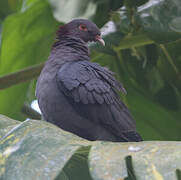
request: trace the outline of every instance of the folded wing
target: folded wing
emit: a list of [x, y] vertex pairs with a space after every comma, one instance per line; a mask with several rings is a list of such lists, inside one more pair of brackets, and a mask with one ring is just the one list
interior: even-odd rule
[[79, 61], [75, 62], [69, 62], [63, 65], [57, 74], [57, 83], [60, 91], [62, 91], [67, 97], [78, 113], [90, 120], [102, 126], [110, 132], [120, 141], [140, 141], [141, 137], [136, 132], [135, 123], [132, 118], [127, 108], [120, 99], [117, 93], [119, 91], [126, 92], [122, 85], [114, 78], [113, 73], [106, 68], [102, 67], [98, 64], [87, 61]]

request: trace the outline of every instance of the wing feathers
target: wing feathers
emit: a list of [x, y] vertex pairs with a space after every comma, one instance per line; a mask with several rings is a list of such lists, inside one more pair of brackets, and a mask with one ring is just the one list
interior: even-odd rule
[[75, 102], [78, 102], [76, 103], [80, 102], [80, 98], [79, 91], [78, 90], [80, 89], [74, 88], [72, 92], [73, 97]]
[[87, 92], [86, 88], [82, 85], [80, 85], [79, 88], [79, 93], [80, 99], [83, 104], [88, 104]]
[[92, 93], [88, 91], [87, 96], [88, 100], [91, 104], [95, 104], [95, 102], [96, 102], [94, 97], [93, 97]]
[[88, 61], [78, 61], [76, 62], [68, 62], [61, 68], [57, 74], [57, 84], [60, 90], [64, 92], [64, 94], [70, 98], [73, 103], [78, 103], [80, 104], [75, 104], [77, 111], [83, 111], [78, 113], [85, 115], [87, 119], [103, 125], [105, 129], [108, 129], [111, 133], [125, 141], [128, 141], [127, 136], [122, 133], [135, 131], [135, 124], [126, 106], [120, 100], [118, 95], [116, 91], [119, 90], [126, 92], [122, 85], [114, 78], [113, 73], [106, 68], [104, 68], [99, 65], [95, 63], [92, 63]]
[[97, 102], [97, 103], [102, 104], [104, 103], [104, 99], [103, 98], [101, 94], [100, 96], [100, 94], [95, 92], [94, 90], [92, 93]]

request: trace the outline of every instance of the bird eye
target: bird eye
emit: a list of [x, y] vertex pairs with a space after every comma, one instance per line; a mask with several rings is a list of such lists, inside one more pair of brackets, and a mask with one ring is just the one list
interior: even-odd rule
[[88, 31], [85, 25], [81, 24], [79, 27], [80, 30], [84, 31]]

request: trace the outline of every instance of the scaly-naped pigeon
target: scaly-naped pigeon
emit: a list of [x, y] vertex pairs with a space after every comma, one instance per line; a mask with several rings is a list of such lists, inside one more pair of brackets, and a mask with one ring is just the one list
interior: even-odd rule
[[124, 142], [133, 141], [141, 141], [142, 139], [136, 131], [135, 123], [130, 114], [129, 110], [120, 99], [117, 91], [125, 91], [121, 83], [116, 80], [113, 73], [105, 67], [101, 67], [99, 64], [90, 62], [89, 52], [87, 42], [92, 41], [98, 41], [104, 45], [104, 41], [101, 37], [100, 31], [96, 25], [89, 20], [81, 19], [76, 19], [60, 27], [57, 33], [57, 39], [52, 48], [51, 53], [42, 71], [37, 83], [36, 94], [43, 117], [46, 121], [50, 122], [65, 130], [73, 133], [88, 140], [98, 140]]

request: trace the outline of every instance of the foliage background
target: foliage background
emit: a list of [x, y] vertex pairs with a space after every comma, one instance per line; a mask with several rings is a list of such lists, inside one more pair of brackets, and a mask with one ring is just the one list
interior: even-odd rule
[[[97, 45], [91, 45], [92, 56], [92, 60], [108, 67], [116, 73], [117, 77], [124, 85], [128, 93], [126, 96], [121, 96], [131, 111], [137, 123], [137, 129], [145, 140], [181, 140], [181, 61], [181, 2], [178, 0], [143, 0], [139, 1], [127, 0], [73, 0], [65, 1], [51, 0], [47, 1], [37, 0], [0, 0], [0, 7], [0, 86], [0, 113], [21, 121], [25, 120], [27, 117], [40, 118], [30, 107], [31, 102], [35, 99], [34, 95], [36, 80], [42, 66], [40, 63], [44, 62], [48, 56], [53, 42], [55, 38], [55, 31], [60, 24], [70, 21], [73, 18], [81, 17], [92, 19], [100, 28], [105, 24], [104, 28], [106, 47], [104, 48]], [[107, 33], [110, 29], [111, 25], [112, 32]]]

